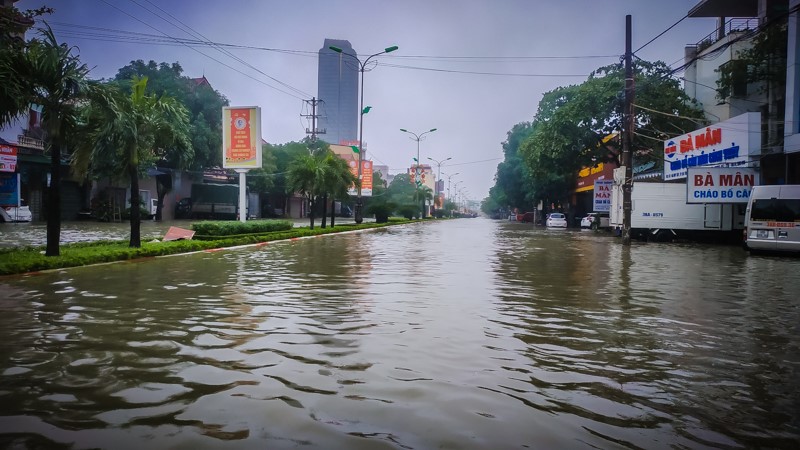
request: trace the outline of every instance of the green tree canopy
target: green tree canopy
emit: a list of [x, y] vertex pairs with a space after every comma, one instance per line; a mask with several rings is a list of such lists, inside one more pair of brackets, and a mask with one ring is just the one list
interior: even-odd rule
[[159, 96], [166, 95], [181, 103], [188, 110], [191, 142], [194, 156], [189, 167], [195, 170], [222, 166], [222, 107], [230, 105], [228, 100], [221, 94], [205, 82], [205, 78], [191, 78], [183, 75], [183, 69], [179, 63], [157, 63], [152, 60], [146, 63], [142, 60], [137, 60], [119, 69], [114, 79], [124, 91], [129, 92], [130, 86], [128, 82], [134, 76], [148, 78], [148, 90]]
[[131, 226], [130, 247], [140, 247], [139, 177], [158, 160], [172, 161], [179, 166], [190, 160], [192, 153], [189, 137], [189, 125], [187, 112], [183, 105], [170, 97], [146, 93], [148, 79], [135, 77], [130, 82], [131, 92], [127, 95], [114, 84], [97, 85], [93, 90], [90, 103], [84, 112], [85, 116], [80, 134], [83, 138], [76, 148], [73, 157], [73, 167], [80, 176], [90, 174], [94, 163], [129, 179], [131, 200]]
[[75, 130], [79, 111], [79, 105], [85, 96], [89, 69], [73, 52], [73, 48], [59, 43], [48, 26], [39, 37], [25, 44], [0, 46], [0, 120], [0, 124], [7, 124], [29, 110], [30, 104], [42, 105], [42, 121], [46, 151], [50, 154], [51, 176], [46, 213], [47, 227], [46, 256], [58, 256], [60, 252], [60, 212], [61, 204], [60, 189], [62, 158], [68, 136]]
[[[622, 146], [618, 139], [604, 140], [622, 129], [624, 70], [620, 63], [599, 68], [582, 84], [558, 88], [544, 94], [532, 124], [533, 131], [521, 144], [518, 151], [528, 170], [532, 181], [526, 199], [531, 200], [548, 199], [555, 201], [566, 199], [574, 187], [579, 169], [603, 162], [618, 164]], [[635, 109], [636, 132], [633, 145], [637, 163], [653, 161], [662, 166], [661, 141], [669, 137], [689, 132], [705, 123], [702, 112], [684, 93], [677, 79], [671, 77], [671, 70], [665, 63], [637, 60], [634, 66], [636, 92]]]

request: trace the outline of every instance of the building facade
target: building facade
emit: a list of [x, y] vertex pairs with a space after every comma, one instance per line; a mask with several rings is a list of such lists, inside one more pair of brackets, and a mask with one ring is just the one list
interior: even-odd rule
[[[358, 92], [359, 70], [358, 62], [350, 55], [357, 55], [348, 40], [325, 39], [323, 46], [319, 51], [318, 72], [318, 97], [321, 101], [319, 127], [325, 132], [319, 136], [324, 141], [333, 144], [358, 141]], [[330, 46], [341, 48], [342, 54], [331, 50]]]
[[[761, 142], [756, 150], [752, 150], [747, 167], [755, 168], [760, 174], [761, 184], [800, 184], [800, 106], [800, 76], [797, 67], [800, 56], [798, 17], [800, 0], [700, 0], [688, 13], [689, 18], [717, 18], [717, 28], [695, 45], [686, 48], [685, 92], [701, 105], [710, 124], [721, 123], [751, 113], [760, 114], [760, 130], [754, 130], [750, 133], [760, 133]], [[741, 60], [741, 52], [752, 47], [758, 36], [781, 27], [787, 27], [786, 83], [782, 85], [777, 81], [748, 82], [746, 75], [748, 69], [747, 62]], [[732, 84], [728, 91], [718, 89], [721, 68], [731, 68]]]

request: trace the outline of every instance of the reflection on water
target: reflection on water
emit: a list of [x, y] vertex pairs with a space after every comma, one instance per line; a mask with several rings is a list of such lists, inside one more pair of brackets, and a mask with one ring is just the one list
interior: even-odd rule
[[238, 249], [66, 270], [0, 280], [0, 447], [140, 448], [144, 445], [175, 448], [577, 448], [793, 448], [800, 440], [800, 260], [748, 257], [740, 248], [651, 244], [622, 248], [617, 239], [591, 232], [551, 232], [520, 224], [467, 218]]

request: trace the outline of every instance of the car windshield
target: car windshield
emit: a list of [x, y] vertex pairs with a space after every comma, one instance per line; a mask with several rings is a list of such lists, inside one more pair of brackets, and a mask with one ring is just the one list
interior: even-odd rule
[[554, 219], [560, 219], [564, 218], [564, 215], [559, 213], [552, 213], [550, 217]]

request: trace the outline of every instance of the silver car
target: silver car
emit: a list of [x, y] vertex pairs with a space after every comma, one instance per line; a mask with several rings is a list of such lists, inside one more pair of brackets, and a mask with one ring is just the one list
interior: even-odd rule
[[548, 215], [546, 222], [546, 226], [549, 228], [567, 228], [567, 221], [565, 215], [562, 213], [552, 213]]

